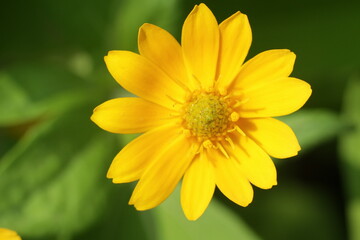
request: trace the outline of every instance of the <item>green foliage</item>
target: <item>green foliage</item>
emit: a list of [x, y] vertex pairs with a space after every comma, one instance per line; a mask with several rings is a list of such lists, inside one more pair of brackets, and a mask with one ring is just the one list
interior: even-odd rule
[[308, 151], [335, 137], [339, 133], [343, 126], [343, 125], [338, 116], [334, 112], [327, 110], [322, 110], [317, 109], [313, 110], [301, 110], [297, 112], [287, 116], [278, 118], [288, 124], [292, 128], [296, 135], [302, 148], [302, 154], [304, 151]]
[[[87, 230], [75, 235], [72, 239], [81, 240], [85, 239], [89, 240], [108, 239], [106, 240], [129, 239], [137, 239], [146, 240], [155, 239], [154, 225], [156, 224], [152, 213], [146, 214], [136, 211], [133, 206], [127, 204], [131, 194], [131, 190], [129, 185], [115, 185], [108, 181], [107, 184], [102, 186], [107, 188], [106, 202], [105, 206], [102, 205], [101, 212], [97, 212], [97, 220], [90, 225]], [[97, 195], [96, 188], [93, 193], [93, 194]]]
[[157, 25], [169, 31], [174, 27], [179, 15], [177, 10], [179, 6], [177, 0], [135, 0], [131, 1], [120, 1], [116, 3], [113, 14], [114, 18], [108, 35], [108, 43], [110, 46], [110, 50], [118, 49], [116, 47], [120, 46], [124, 49], [135, 51], [137, 51], [137, 34], [140, 26], [145, 23], [149, 23]]
[[15, 65], [0, 73], [0, 126], [8, 126], [20, 124], [50, 115], [57, 114], [77, 105], [89, 99], [89, 93], [84, 90], [84, 80], [78, 77], [62, 66], [54, 64], [42, 63], [30, 63], [19, 65]]
[[99, 135], [96, 129], [85, 119], [90, 105], [85, 105], [54, 120], [40, 124], [32, 128], [17, 145], [2, 158], [0, 171], [1, 175], [0, 188], [3, 197], [0, 203], [0, 210], [2, 214], [0, 220], [0, 225], [12, 227], [26, 236], [38, 237], [54, 235], [64, 237], [82, 229], [97, 218], [99, 213], [106, 203], [107, 186], [104, 181], [104, 176], [107, 168], [102, 160], [111, 158], [114, 151], [108, 147], [114, 144], [114, 140], [103, 134]]
[[360, 239], [360, 231], [358, 226], [360, 225], [360, 150], [359, 152], [360, 141], [360, 78], [355, 78], [348, 84], [344, 101], [344, 111], [343, 116], [344, 120], [348, 125], [348, 129], [342, 135], [340, 139], [340, 154], [342, 161], [342, 166], [344, 182], [344, 186], [346, 191], [346, 211], [349, 224], [349, 235], [351, 240]]
[[222, 239], [241, 239], [254, 240], [259, 239], [253, 231], [248, 227], [246, 223], [215, 199], [210, 204], [203, 216], [195, 222], [188, 221], [184, 216], [180, 204], [180, 188], [177, 188], [173, 194], [161, 205], [155, 210], [155, 218], [157, 227], [156, 229], [158, 234], [156, 239], [161, 240], [173, 239], [178, 240], [186, 239], [190, 240], [203, 239], [213, 240]]

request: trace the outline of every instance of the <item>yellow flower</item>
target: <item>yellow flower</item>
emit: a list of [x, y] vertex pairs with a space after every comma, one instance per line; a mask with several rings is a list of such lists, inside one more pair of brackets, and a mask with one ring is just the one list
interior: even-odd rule
[[288, 50], [272, 50], [261, 53], [243, 64], [251, 44], [252, 36], [247, 16], [238, 12], [218, 25], [217, 20], [205, 4], [201, 4], [194, 8], [185, 21], [182, 30], [181, 46], [167, 31], [150, 24], [145, 24], [139, 29], [138, 44], [140, 54], [124, 51], [110, 51], [104, 60], [110, 73], [121, 86], [139, 97], [112, 99], [96, 107], [91, 118], [100, 128], [115, 133], [144, 133], [124, 147], [113, 161], [107, 175], [115, 183], [123, 183], [139, 180], [129, 202], [138, 210], [146, 210], [156, 207], [170, 195], [178, 183], [182, 178], [181, 205], [188, 220], [195, 220], [201, 216], [207, 207], [217, 186], [224, 195], [234, 202], [242, 206], [247, 206], [253, 200], [253, 189], [251, 184], [263, 189], [268, 189], [277, 184], [275, 167], [269, 155], [278, 158], [286, 158], [296, 155], [301, 148], [293, 132], [287, 125], [271, 117], [287, 115], [302, 107], [311, 94], [310, 85], [303, 81], [289, 76], [293, 69], [295, 54]]
[[2, 228], [0, 228], [0, 240], [21, 240], [20, 236], [18, 236], [16, 232], [8, 229]]

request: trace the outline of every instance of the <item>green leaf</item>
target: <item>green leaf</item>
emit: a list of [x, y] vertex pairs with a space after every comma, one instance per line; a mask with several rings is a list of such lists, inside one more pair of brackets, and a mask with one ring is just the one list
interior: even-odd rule
[[[265, 191], [261, 189], [254, 188], [255, 192], [254, 202], [249, 207], [245, 208], [235, 207], [247, 222], [262, 238], [267, 239], [285, 240], [290, 239], [294, 240], [315, 239], [323, 239], [332, 240], [345, 239], [343, 227], [343, 222], [342, 213], [339, 209], [339, 202], [332, 197], [333, 193], [323, 186], [316, 184], [311, 180], [311, 184], [305, 184], [294, 177], [292, 178], [283, 178], [288, 165], [283, 165], [279, 170], [280, 181], [278, 186], [274, 187], [270, 190]], [[316, 169], [320, 176], [323, 169]], [[333, 188], [332, 183], [330, 183], [328, 188]]]
[[187, 220], [182, 211], [180, 205], [180, 191], [178, 187], [173, 194], [163, 203], [154, 210], [153, 209], [154, 214], [157, 237], [156, 239], [163, 240], [183, 240], [185, 239], [190, 240], [205, 239], [209, 240], [228, 239], [247, 239], [245, 240], [259, 239], [253, 231], [237, 216], [223, 205], [216, 199], [213, 199], [206, 211], [197, 221], [191, 221]]
[[65, 1], [59, 1], [53, 2], [41, 0], [36, 2], [22, 2], [21, 9], [17, 3], [11, 1], [3, 2], [0, 12], [0, 29], [2, 29], [0, 41], [0, 50], [2, 59], [2, 63], [17, 62], [27, 59], [45, 58], [49, 60], [48, 56], [54, 57], [65, 56], [71, 52], [98, 49], [102, 42], [104, 34], [109, 18], [109, 9], [113, 1], [109, 0], [92, 0], [85, 3], [81, 0]]
[[345, 92], [345, 96], [343, 110], [343, 116], [344, 120], [350, 128], [342, 134], [339, 142], [340, 148], [339, 147], [342, 164], [342, 168], [347, 199], [347, 204], [346, 208], [349, 226], [349, 236], [351, 240], [360, 239], [360, 228], [359, 230], [360, 222], [360, 150], [359, 152], [360, 141], [360, 79], [359, 78], [351, 80]]
[[180, 12], [178, 10], [178, 0], [126, 0], [124, 1], [120, 1], [114, 8], [113, 16], [115, 16], [113, 23], [110, 29], [108, 38], [109, 40], [110, 50], [123, 49], [136, 51], [137, 47], [137, 34], [140, 26], [145, 23], [149, 23], [157, 25], [169, 31], [174, 28], [174, 23], [177, 19]]
[[69, 239], [71, 235], [84, 229], [96, 220], [107, 204], [106, 197], [109, 189], [105, 181], [106, 172], [109, 162], [115, 154], [114, 148], [115, 138], [108, 134], [99, 134], [98, 128], [89, 120], [92, 106], [82, 106], [82, 108], [69, 112], [53, 121], [40, 124], [28, 131], [24, 138], [19, 141], [17, 145], [0, 160], [0, 193], [1, 197], [0, 206], [0, 226], [6, 227], [17, 230], [23, 237], [48, 237], [53, 236], [57, 239]]
[[280, 120], [288, 124], [292, 128], [296, 135], [299, 141], [302, 151], [308, 151], [335, 137], [340, 131], [344, 127], [338, 116], [333, 112], [328, 110], [316, 109], [311, 110], [301, 110], [297, 112], [290, 115], [278, 118]]
[[138, 211], [132, 206], [128, 205], [128, 203], [132, 190], [132, 186], [129, 184], [113, 184], [109, 179], [107, 184], [111, 187], [106, 202], [106, 208], [103, 209], [103, 214], [92, 225], [88, 227], [87, 231], [81, 233], [75, 236], [73, 239], [80, 240], [95, 240], [104, 239], [108, 240], [117, 239], [126, 239], [130, 240], [135, 239], [147, 240], [154, 239], [147, 230], [145, 223], [153, 223], [153, 217], [151, 214], [143, 215], [143, 213]]
[[7, 69], [7, 71], [0, 72], [0, 126], [9, 126], [19, 124], [52, 114], [61, 112], [72, 106], [77, 106], [87, 100], [92, 96], [89, 92], [83, 80], [68, 71], [63, 67], [58, 65], [37, 63], [31, 63], [24, 65], [17, 65]]

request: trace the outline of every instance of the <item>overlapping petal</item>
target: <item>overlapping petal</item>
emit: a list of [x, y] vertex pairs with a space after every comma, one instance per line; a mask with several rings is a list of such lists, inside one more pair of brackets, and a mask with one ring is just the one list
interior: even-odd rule
[[150, 60], [158, 66], [169, 76], [176, 82], [186, 88], [193, 90], [199, 87], [196, 81], [192, 78], [188, 77], [188, 73], [184, 63], [183, 55], [182, 50], [180, 45], [174, 37], [169, 33], [163, 29], [154, 25], [145, 23], [147, 24], [143, 24], [139, 30], [138, 41], [138, 46], [140, 54]]
[[171, 116], [171, 111], [156, 104], [144, 100], [140, 98], [118, 98], [107, 101], [95, 108], [92, 117], [91, 115], [91, 120], [104, 130], [115, 133], [137, 133], [146, 131], [150, 129], [161, 125], [167, 122]]
[[137, 210], [146, 210], [155, 207], [165, 200], [173, 191], [177, 184], [184, 174], [189, 165], [193, 159], [198, 149], [196, 144], [192, 144], [184, 134], [179, 134], [178, 136], [166, 145], [162, 146], [163, 150], [161, 154], [158, 153], [155, 160], [147, 168], [141, 177], [135, 189], [129, 202], [129, 204], [133, 204]]
[[278, 49], [272, 50], [265, 51], [257, 55], [245, 63], [241, 69], [232, 86], [234, 89], [249, 90], [256, 88], [262, 87], [263, 85], [270, 84], [280, 78], [284, 78], [289, 76], [292, 72], [296, 56], [294, 53], [286, 49]]
[[251, 203], [253, 198], [253, 189], [243, 170], [240, 165], [235, 159], [231, 158], [227, 158], [222, 154], [218, 152], [220, 151], [213, 150], [213, 152], [209, 155], [214, 163], [215, 167], [215, 177], [216, 185], [225, 196], [237, 204], [244, 207]]
[[203, 213], [207, 207], [210, 202], [214, 192], [215, 188], [215, 183], [214, 168], [211, 162], [208, 158], [205, 152], [201, 153], [203, 154], [199, 154], [197, 158], [192, 162], [190, 166], [186, 172], [182, 183], [181, 194], [181, 202], [182, 208], [186, 216], [190, 220], [195, 220], [199, 218]]
[[165, 151], [162, 147], [172, 141], [179, 134], [179, 130], [175, 127], [175, 123], [171, 123], [169, 124], [163, 125], [150, 131], [145, 133], [129, 143], [120, 151], [114, 159], [108, 171], [107, 176], [108, 178], [112, 178], [114, 183], [118, 183], [131, 182], [139, 179], [143, 173], [147, 166], [151, 164], [158, 155]]
[[240, 106], [238, 110], [241, 117], [246, 118], [273, 117], [286, 115], [295, 112], [304, 105], [310, 96], [312, 91], [310, 85], [304, 81], [294, 78], [282, 78], [275, 81], [270, 81], [258, 88], [247, 89], [241, 92], [240, 97], [246, 102]]
[[218, 68], [218, 75], [217, 86], [220, 88], [226, 89], [232, 82], [239, 72], [242, 65], [249, 51], [252, 39], [252, 34], [250, 26], [248, 19], [246, 15], [238, 12], [229, 17], [220, 24], [220, 46]]
[[301, 149], [294, 133], [290, 127], [284, 123], [276, 119], [272, 118], [257, 118], [255, 119], [240, 119], [239, 124], [247, 136], [251, 138], [271, 156], [278, 158], [286, 158], [291, 157], [297, 155], [298, 151]]
[[105, 60], [108, 70], [117, 82], [127, 90], [142, 98], [149, 101], [171, 109], [174, 107], [175, 102], [183, 102], [186, 95], [186, 90], [182, 88], [177, 84], [165, 73], [156, 65], [146, 58], [137, 54], [127, 51], [110, 51], [106, 57], [105, 55]]
[[193, 78], [200, 82], [203, 88], [207, 89], [213, 87], [216, 75], [218, 57], [219, 47], [219, 28], [216, 19], [208, 7], [204, 4], [200, 4], [199, 6], [195, 6], [191, 13], [189, 14], [184, 23], [182, 31], [182, 41], [181, 41], [186, 65], [191, 72]]
[[236, 159], [236, 163], [237, 167], [241, 169], [243, 173], [250, 182], [256, 186], [263, 189], [268, 189], [277, 184], [277, 178], [276, 169], [274, 164], [272, 160], [265, 151], [261, 148], [251, 139], [243, 136], [238, 135], [233, 137], [233, 141], [235, 142], [233, 150], [229, 146], [227, 150], [232, 157]]

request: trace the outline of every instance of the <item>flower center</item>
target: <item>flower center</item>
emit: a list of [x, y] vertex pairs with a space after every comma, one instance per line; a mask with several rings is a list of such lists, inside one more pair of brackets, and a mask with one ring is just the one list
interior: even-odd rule
[[185, 127], [191, 131], [194, 136], [201, 137], [209, 138], [219, 136], [225, 134], [229, 124], [229, 117], [231, 112], [225, 99], [222, 97], [212, 93], [209, 94], [205, 93], [197, 94], [193, 96], [185, 107], [185, 113], [184, 117], [185, 123]]

